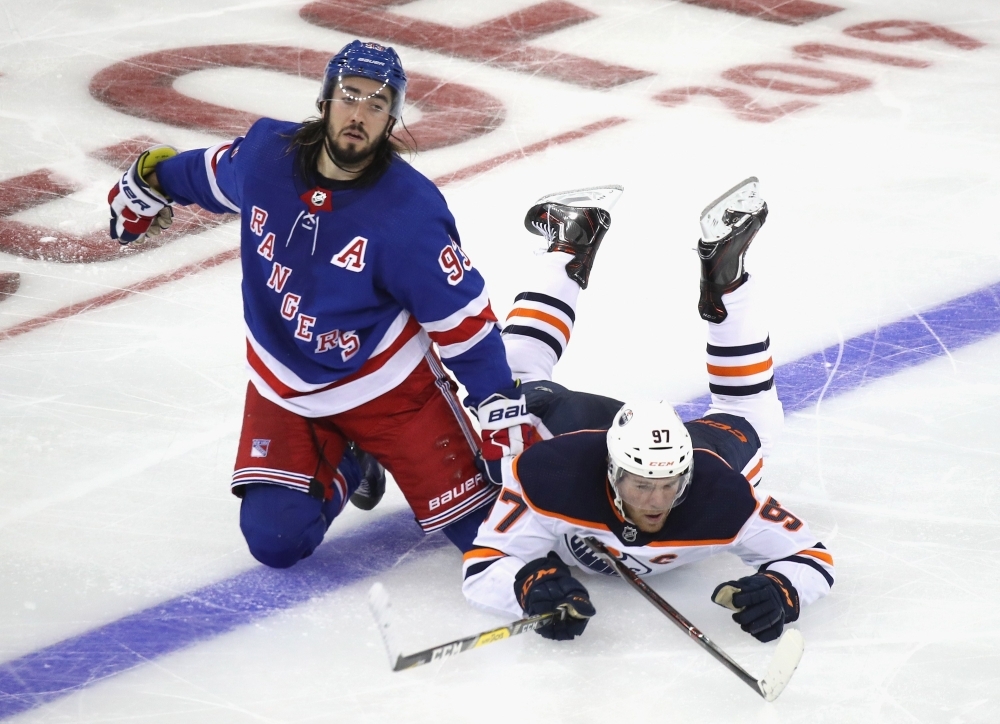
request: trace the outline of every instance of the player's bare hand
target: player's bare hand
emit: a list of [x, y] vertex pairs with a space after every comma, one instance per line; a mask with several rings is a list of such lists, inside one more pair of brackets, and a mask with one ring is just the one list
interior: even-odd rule
[[170, 227], [173, 221], [173, 214], [171, 206], [164, 206], [153, 219], [149, 227], [146, 232], [146, 235], [155, 237], [164, 230]]

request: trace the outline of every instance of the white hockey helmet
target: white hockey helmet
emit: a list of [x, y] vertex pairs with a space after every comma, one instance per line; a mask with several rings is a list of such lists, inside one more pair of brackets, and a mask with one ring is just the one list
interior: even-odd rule
[[682, 476], [673, 504], [675, 506], [682, 502], [693, 475], [693, 447], [690, 434], [672, 406], [662, 401], [645, 401], [636, 403], [626, 403], [618, 412], [607, 434], [608, 460], [608, 475], [616, 496], [615, 503], [624, 516], [618, 484], [626, 472], [646, 478], [664, 478]]

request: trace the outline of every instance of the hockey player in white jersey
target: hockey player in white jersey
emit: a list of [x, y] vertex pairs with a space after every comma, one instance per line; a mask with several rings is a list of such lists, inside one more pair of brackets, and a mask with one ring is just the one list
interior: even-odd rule
[[[577, 296], [589, 273], [588, 239], [599, 242], [611, 219], [592, 197], [552, 195], [530, 211], [525, 225], [550, 239], [549, 274], [531, 292], [519, 296], [502, 335], [513, 374], [523, 380], [529, 409], [544, 439], [502, 465], [503, 489], [464, 560], [464, 595], [476, 607], [516, 616], [530, 616], [562, 609], [563, 616], [538, 631], [547, 638], [570, 639], [582, 633], [595, 611], [587, 591], [570, 570], [571, 565], [588, 574], [613, 572], [583, 541], [593, 535], [639, 576], [654, 575], [728, 550], [756, 570], [751, 575], [718, 584], [711, 599], [732, 610], [735, 623], [762, 642], [778, 639], [785, 624], [797, 620], [801, 608], [828, 594], [834, 581], [833, 558], [806, 523], [768, 494], [757, 491], [765, 457], [783, 425], [783, 414], [774, 385], [767, 327], [753, 302], [755, 283], [743, 269], [744, 254], [768, 215], [754, 177], [736, 186], [707, 207], [702, 215], [700, 315], [708, 322], [708, 367], [712, 405], [703, 417], [684, 424], [669, 404], [644, 400], [625, 403], [568, 390], [550, 381], [553, 367], [569, 339]], [[587, 261], [584, 277], [577, 274], [565, 251]]]

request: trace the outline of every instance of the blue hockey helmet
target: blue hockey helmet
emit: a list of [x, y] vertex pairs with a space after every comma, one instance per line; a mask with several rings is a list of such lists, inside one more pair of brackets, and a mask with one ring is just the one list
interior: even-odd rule
[[392, 117], [398, 119], [402, 111], [407, 83], [407, 77], [403, 69], [401, 61], [394, 49], [377, 43], [354, 40], [347, 45], [331, 58], [327, 65], [320, 93], [317, 102], [318, 106], [332, 98], [334, 90], [343, 77], [362, 77], [377, 81], [393, 89], [394, 95], [389, 112]]

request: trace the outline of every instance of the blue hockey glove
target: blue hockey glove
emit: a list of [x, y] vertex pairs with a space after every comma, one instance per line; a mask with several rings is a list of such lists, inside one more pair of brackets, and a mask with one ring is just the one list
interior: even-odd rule
[[556, 640], [569, 640], [582, 634], [589, 620], [596, 612], [585, 587], [571, 575], [570, 570], [554, 551], [546, 556], [527, 563], [517, 573], [514, 584], [515, 596], [527, 616], [534, 616], [562, 609], [562, 616], [536, 630], [543, 637]]
[[742, 629], [762, 642], [769, 642], [780, 637], [784, 624], [797, 620], [800, 610], [798, 593], [789, 580], [780, 573], [768, 571], [718, 585], [711, 596], [714, 603], [737, 612], [731, 617]]
[[481, 429], [483, 446], [481, 452], [484, 471], [492, 483], [502, 485], [501, 463], [506, 458], [512, 458], [518, 455], [535, 441], [536, 432], [527, 409], [527, 403], [519, 382], [510, 388], [496, 392], [481, 403], [476, 410]]
[[109, 192], [108, 200], [111, 215], [109, 235], [123, 245], [142, 240], [145, 235], [155, 236], [172, 223], [171, 201], [145, 181], [158, 163], [177, 154], [176, 150], [168, 146], [156, 146], [144, 151]]

